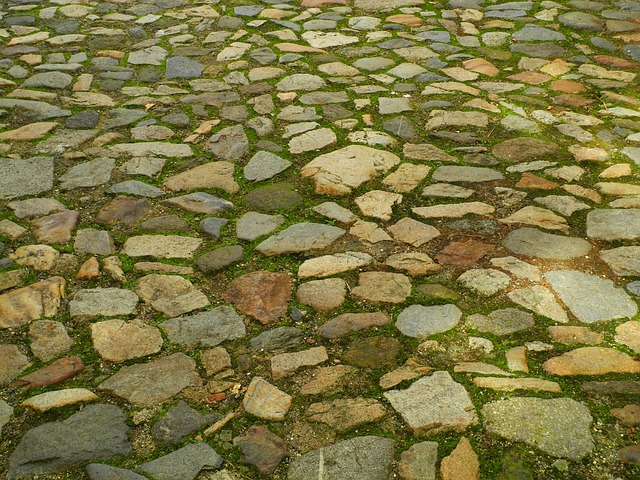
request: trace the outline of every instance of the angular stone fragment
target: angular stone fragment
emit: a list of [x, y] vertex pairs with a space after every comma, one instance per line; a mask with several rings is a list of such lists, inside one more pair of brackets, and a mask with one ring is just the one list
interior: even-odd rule
[[25, 369], [30, 365], [28, 358], [24, 355], [16, 345], [8, 344], [0, 344], [0, 354], [3, 360], [2, 364], [0, 364], [0, 385], [5, 385], [13, 380]]
[[438, 457], [438, 442], [424, 441], [413, 445], [401, 454], [398, 464], [398, 475], [403, 480], [436, 480], [436, 464]]
[[236, 193], [240, 188], [233, 178], [234, 166], [231, 162], [220, 161], [216, 162], [207, 163], [166, 178], [163, 185], [171, 191], [188, 191], [202, 189], [220, 189], [230, 193]]
[[469, 441], [466, 437], [462, 437], [455, 449], [447, 457], [443, 458], [440, 468], [440, 472], [443, 480], [475, 480], [479, 479], [480, 469], [480, 465], [478, 457]]
[[61, 322], [57, 322], [46, 320], [39, 320], [30, 325], [29, 334], [31, 341], [30, 347], [33, 354], [43, 361], [46, 362], [55, 358], [67, 352], [71, 348], [73, 341], [67, 332], [66, 328]]
[[330, 245], [339, 238], [346, 233], [343, 229], [337, 227], [326, 225], [306, 222], [293, 225], [260, 243], [255, 249], [265, 255], [270, 256], [288, 253], [295, 253], [324, 248]]
[[590, 453], [594, 447], [594, 443], [590, 430], [592, 419], [587, 406], [568, 398], [549, 399], [517, 397], [485, 404], [481, 411], [484, 418], [484, 427], [489, 434], [497, 435], [512, 441], [520, 441], [537, 448], [554, 457], [566, 458], [577, 461]]
[[435, 433], [449, 430], [458, 431], [463, 431], [478, 422], [474, 406], [465, 388], [453, 380], [448, 372], [436, 371], [432, 375], [416, 381], [407, 390], [391, 390], [383, 394], [417, 436], [426, 433]]
[[0, 169], [0, 199], [10, 199], [30, 195], [35, 195], [50, 190], [53, 185], [53, 157], [34, 157], [29, 159], [19, 159], [3, 158]]
[[358, 252], [345, 252], [332, 255], [327, 255], [310, 259], [303, 262], [299, 267], [298, 274], [298, 278], [320, 277], [324, 277], [356, 269], [373, 263], [374, 259], [369, 254]]
[[163, 322], [160, 326], [166, 333], [171, 342], [186, 346], [203, 346], [210, 347], [215, 346], [227, 340], [234, 340], [243, 337], [247, 332], [243, 321], [233, 308], [226, 306], [221, 306], [210, 310], [187, 316], [177, 317]]
[[182, 353], [176, 353], [171, 355], [156, 359], [151, 362], [122, 367], [119, 371], [98, 385], [99, 389], [124, 399], [136, 405], [150, 405], [162, 402], [174, 396], [188, 386], [199, 380], [196, 370], [195, 360]]
[[259, 418], [272, 421], [283, 421], [291, 406], [292, 401], [292, 397], [269, 383], [261, 377], [255, 376], [247, 388], [243, 401], [243, 407], [245, 411]]
[[181, 400], [171, 406], [166, 414], [152, 426], [151, 433], [154, 438], [165, 444], [170, 444], [177, 443], [185, 437], [207, 424], [212, 423], [220, 418], [220, 415], [213, 413], [201, 413], [196, 410], [191, 408], [185, 401]]
[[272, 376], [277, 379], [285, 377], [295, 372], [302, 367], [317, 365], [328, 360], [328, 355], [325, 347], [315, 347], [310, 349], [292, 353], [284, 353], [273, 356], [270, 360], [271, 364]]
[[588, 213], [587, 218], [587, 237], [596, 240], [605, 240], [609, 241], [618, 240], [636, 240], [640, 238], [640, 210], [632, 209], [609, 209], [607, 210], [594, 210]]
[[538, 391], [544, 391], [556, 393], [561, 393], [562, 390], [558, 383], [536, 378], [512, 378], [490, 377], [477, 377], [473, 379], [473, 383], [478, 387], [501, 391], [529, 390]]
[[481, 258], [492, 250], [495, 246], [477, 241], [472, 239], [465, 242], [452, 242], [439, 252], [435, 258], [440, 264], [458, 267], [463, 267], [467, 268], [472, 266]]
[[469, 203], [446, 204], [424, 207], [418, 207], [412, 208], [412, 212], [423, 218], [440, 218], [444, 217], [449, 218], [460, 218], [468, 214], [472, 214], [484, 216], [489, 215], [495, 212], [495, 208], [492, 206], [482, 202], [467, 202]]
[[320, 155], [301, 168], [301, 176], [306, 177], [312, 177], [317, 193], [325, 194], [344, 195], [350, 193], [353, 188], [357, 188], [363, 183], [385, 173], [394, 166], [400, 163], [400, 158], [391, 153], [359, 145], [351, 145], [327, 154]]
[[509, 276], [497, 270], [491, 269], [470, 269], [463, 273], [458, 279], [461, 284], [467, 288], [483, 296], [491, 296], [507, 288], [511, 281]]
[[158, 353], [162, 349], [163, 340], [159, 330], [138, 320], [127, 323], [121, 320], [113, 319], [91, 324], [91, 333], [93, 345], [102, 358], [110, 362], [119, 363], [130, 359]]
[[393, 213], [392, 207], [401, 203], [403, 198], [400, 194], [377, 190], [372, 190], [361, 196], [355, 198], [354, 201], [364, 216], [374, 217], [384, 220], [390, 220]]
[[347, 398], [330, 401], [310, 404], [305, 413], [307, 421], [324, 423], [339, 432], [342, 432], [362, 425], [380, 420], [386, 416], [387, 412], [381, 403], [373, 399], [365, 398]]
[[494, 156], [511, 164], [523, 162], [553, 154], [558, 150], [557, 144], [537, 139], [525, 137], [507, 140], [498, 144], [493, 147], [492, 152]]
[[291, 293], [291, 282], [287, 274], [262, 271], [256, 271], [237, 278], [230, 284], [224, 294], [224, 299], [234, 304], [242, 312], [255, 318], [265, 324], [274, 322], [286, 315]]
[[238, 445], [244, 456], [242, 460], [245, 463], [252, 464], [256, 466], [262, 475], [269, 475], [274, 471], [282, 459], [286, 456], [288, 448], [286, 443], [279, 437], [271, 432], [264, 426], [255, 425], [248, 428], [244, 435], [240, 436], [234, 438], [234, 445]]
[[326, 478], [339, 479], [352, 478], [374, 480], [388, 480], [391, 470], [391, 466], [394, 456], [395, 441], [387, 438], [372, 436], [358, 436], [308, 453], [292, 460], [288, 472], [288, 480], [307, 480], [317, 477], [319, 470]]
[[629, 356], [623, 353], [613, 349], [601, 347], [584, 347], [572, 350], [559, 356], [551, 358], [544, 363], [543, 367], [548, 373], [562, 376], [585, 375], [601, 375], [611, 373], [640, 373], [640, 363]]
[[170, 198], [163, 202], [169, 205], [174, 205], [189, 212], [200, 213], [210, 215], [214, 215], [231, 209], [234, 207], [233, 203], [210, 194], [203, 192], [196, 192], [191, 194]]
[[151, 274], [137, 280], [136, 291], [142, 300], [148, 303], [155, 309], [170, 317], [174, 317], [210, 305], [209, 301], [204, 293], [194, 287], [192, 283], [182, 277], [174, 275], [167, 275]]
[[302, 303], [310, 306], [319, 312], [329, 311], [339, 307], [343, 304], [346, 298], [347, 288], [347, 284], [343, 279], [337, 278], [328, 278], [330, 279], [316, 280], [304, 283], [299, 286], [296, 293], [296, 298]]
[[638, 311], [638, 306], [622, 288], [615, 288], [613, 282], [583, 272], [572, 270], [547, 272], [544, 276], [560, 299], [581, 322], [591, 323], [619, 318], [632, 318]]
[[538, 314], [549, 318], [557, 322], [566, 323], [570, 320], [562, 307], [557, 301], [551, 291], [542, 285], [532, 285], [534, 286], [513, 290], [506, 295], [515, 303]]
[[71, 232], [76, 226], [80, 214], [76, 211], [70, 210], [65, 211], [38, 218], [32, 221], [34, 229], [34, 235], [39, 243], [48, 244], [60, 243], [61, 244], [67, 243], [71, 238]]
[[44, 317], [51, 317], [57, 314], [59, 308], [64, 297], [66, 283], [63, 277], [52, 277], [26, 287], [13, 290], [0, 296], [0, 328], [14, 328], [38, 319]]

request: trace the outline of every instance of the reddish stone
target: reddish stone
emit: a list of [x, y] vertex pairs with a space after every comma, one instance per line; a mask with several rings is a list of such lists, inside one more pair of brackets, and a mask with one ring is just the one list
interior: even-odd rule
[[471, 267], [481, 258], [492, 250], [495, 246], [474, 240], [469, 240], [465, 242], [453, 242], [448, 245], [435, 257], [438, 263], [455, 267]]
[[551, 89], [555, 91], [559, 91], [570, 94], [579, 92], [585, 89], [586, 87], [580, 83], [571, 81], [563, 80], [555, 80], [549, 85]]
[[515, 185], [517, 188], [536, 189], [549, 190], [557, 188], [559, 185], [556, 183], [545, 179], [529, 172], [524, 172], [519, 182]]
[[420, 26], [422, 23], [422, 19], [413, 15], [407, 14], [399, 14], [390, 16], [386, 19], [388, 22], [405, 25], [410, 26]]
[[631, 69], [640, 68], [640, 63], [634, 62], [624, 59], [616, 57], [605, 55], [597, 55], [593, 57], [595, 61], [600, 64], [610, 66], [616, 68], [627, 68]]
[[100, 210], [95, 220], [101, 224], [115, 224], [117, 223], [132, 224], [143, 218], [146, 213], [150, 210], [151, 206], [147, 200], [141, 199], [135, 199], [130, 197], [118, 196]]
[[627, 426], [635, 427], [640, 426], [640, 405], [634, 404], [629, 404], [621, 408], [611, 409], [610, 414], [614, 417], [618, 419], [622, 425]]
[[203, 400], [207, 403], [216, 403], [222, 401], [226, 399], [226, 393], [224, 392], [217, 392], [219, 393], [215, 393], [207, 395]]
[[285, 442], [278, 436], [269, 431], [265, 426], [251, 426], [244, 435], [234, 438], [234, 444], [239, 446], [244, 456], [242, 462], [255, 465], [262, 475], [270, 475], [276, 468], [282, 459], [286, 456], [288, 448]]
[[236, 305], [238, 309], [265, 324], [276, 322], [286, 314], [288, 303], [290, 299], [292, 286], [288, 275], [284, 273], [276, 273], [264, 271], [257, 271], [242, 276], [234, 280], [229, 286], [224, 294], [224, 299]]
[[86, 368], [82, 360], [78, 357], [66, 357], [58, 360], [49, 365], [29, 374], [24, 376], [17, 380], [20, 386], [24, 386], [28, 388], [59, 384], [72, 377]]

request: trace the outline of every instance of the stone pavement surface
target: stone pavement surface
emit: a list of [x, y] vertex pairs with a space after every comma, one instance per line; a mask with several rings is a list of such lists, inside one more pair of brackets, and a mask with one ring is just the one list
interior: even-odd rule
[[232, 480], [265, 478], [307, 480], [635, 479], [640, 478], [640, 245], [640, 1], [534, 0], [3, 0], [0, 11], [0, 478]]

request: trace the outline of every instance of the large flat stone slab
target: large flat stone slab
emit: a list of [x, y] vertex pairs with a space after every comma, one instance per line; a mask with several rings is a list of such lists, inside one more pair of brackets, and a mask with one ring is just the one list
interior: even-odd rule
[[85, 289], [77, 291], [74, 297], [69, 303], [69, 309], [71, 317], [83, 317], [108, 316], [126, 316], [135, 313], [138, 301], [138, 297], [135, 293], [125, 289], [111, 288], [97, 288], [93, 289]]
[[607, 210], [595, 210], [588, 213], [586, 222], [588, 238], [611, 241], [616, 240], [635, 240], [640, 238], [640, 209], [609, 209]]
[[486, 404], [481, 411], [484, 421], [483, 425], [488, 433], [500, 436], [512, 441], [520, 441], [535, 447], [552, 456], [577, 461], [590, 453], [594, 448], [594, 442], [590, 430], [592, 419], [587, 406], [568, 398], [561, 398], [549, 399], [517, 397]]
[[166, 333], [171, 342], [186, 346], [193, 346], [197, 345], [209, 347], [215, 346], [227, 340], [234, 340], [242, 337], [247, 333], [244, 323], [234, 309], [228, 306], [221, 306], [210, 310], [192, 315], [173, 318], [164, 322], [160, 326]]
[[543, 276], [562, 301], [581, 322], [591, 323], [621, 318], [632, 318], [638, 311], [638, 306], [623, 289], [615, 287], [612, 281], [582, 272], [573, 270], [566, 271], [550, 271]]
[[322, 472], [323, 478], [330, 479], [349, 479], [388, 480], [394, 456], [394, 451], [396, 442], [392, 439], [373, 436], [360, 436], [318, 449], [293, 459], [290, 465], [287, 479], [292, 480], [308, 480], [312, 478], [318, 478], [318, 472]]
[[511, 252], [515, 254], [552, 260], [568, 260], [585, 256], [591, 251], [591, 244], [587, 241], [583, 239], [546, 233], [534, 228], [525, 227], [512, 231], [504, 240], [503, 245]]
[[407, 390], [392, 390], [383, 394], [416, 435], [428, 433], [434, 433], [451, 430], [456, 431], [463, 431], [478, 422], [475, 408], [468, 393], [462, 385], [454, 381], [447, 371], [438, 371], [415, 382]]
[[8, 199], [17, 198], [29, 195], [35, 195], [50, 190], [53, 185], [53, 157], [36, 157], [28, 159], [16, 159], [8, 158], [0, 159], [0, 199]]
[[427, 306], [419, 305], [412, 305], [403, 310], [398, 316], [396, 323], [396, 327], [405, 335], [416, 338], [424, 338], [434, 334], [447, 331], [455, 327], [462, 317], [462, 313], [459, 308], [452, 304], [445, 305]]
[[174, 235], [144, 235], [131, 237], [126, 240], [123, 249], [123, 254], [133, 257], [149, 256], [159, 258], [192, 258], [195, 252], [202, 243], [202, 239], [190, 237]]

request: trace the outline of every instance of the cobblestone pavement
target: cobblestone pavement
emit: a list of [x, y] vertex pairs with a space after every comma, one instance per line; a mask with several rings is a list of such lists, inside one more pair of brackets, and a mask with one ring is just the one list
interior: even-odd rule
[[232, 480], [267, 478], [303, 480], [640, 479], [640, 324], [637, 317], [640, 292], [640, 87], [640, 1], [344, 0], [2, 0], [0, 14], [0, 478]]

